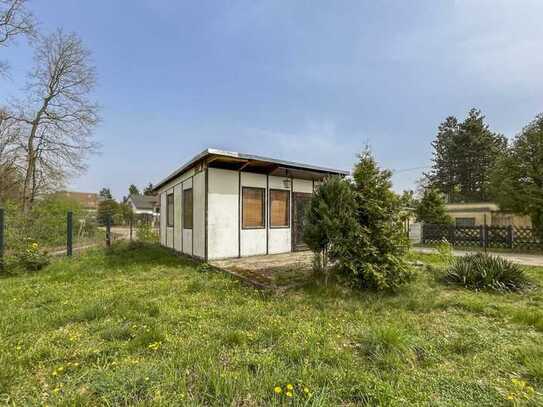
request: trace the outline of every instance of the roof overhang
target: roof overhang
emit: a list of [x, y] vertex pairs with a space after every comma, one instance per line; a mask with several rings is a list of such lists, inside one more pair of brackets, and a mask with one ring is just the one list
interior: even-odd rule
[[225, 151], [211, 148], [203, 151], [155, 185], [153, 189], [155, 192], [172, 180], [204, 161], [207, 167], [228, 169], [240, 171], [254, 172], [272, 175], [289, 177], [307, 179], [321, 179], [326, 176], [332, 175], [349, 176], [349, 171], [335, 169], [277, 159], [235, 152]]

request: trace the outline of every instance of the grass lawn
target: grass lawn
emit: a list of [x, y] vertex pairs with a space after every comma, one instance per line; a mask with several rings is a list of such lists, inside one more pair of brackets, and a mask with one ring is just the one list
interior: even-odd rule
[[[416, 281], [395, 296], [354, 291], [336, 286], [325, 287], [314, 285], [280, 294], [255, 290], [222, 273], [200, 271], [196, 264], [157, 247], [135, 248], [120, 244], [107, 253], [99, 248], [77, 258], [59, 260], [40, 273], [0, 278], [0, 399], [16, 405], [263, 405], [289, 403], [293, 405], [513, 405], [506, 397], [512, 390], [515, 396], [528, 393], [517, 389], [512, 379], [522, 379], [537, 391], [525, 405], [543, 405], [543, 292], [541, 287], [522, 294], [477, 293], [441, 285], [427, 269], [419, 269]], [[527, 269], [528, 273], [540, 286], [543, 282], [543, 269]], [[416, 259], [436, 263], [438, 257], [419, 255]], [[286, 397], [286, 384], [293, 384], [293, 398]], [[273, 393], [276, 386], [283, 387], [280, 396]]]

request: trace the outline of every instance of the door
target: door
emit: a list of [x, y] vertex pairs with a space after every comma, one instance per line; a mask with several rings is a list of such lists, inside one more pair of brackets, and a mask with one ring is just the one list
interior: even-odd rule
[[292, 251], [307, 250], [307, 245], [303, 241], [303, 225], [305, 214], [305, 209], [310, 201], [312, 194], [308, 193], [293, 192], [292, 219]]

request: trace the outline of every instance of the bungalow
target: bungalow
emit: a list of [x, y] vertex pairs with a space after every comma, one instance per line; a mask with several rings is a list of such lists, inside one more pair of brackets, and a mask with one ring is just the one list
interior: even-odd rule
[[482, 225], [495, 226], [505, 226], [528, 227], [532, 226], [530, 216], [520, 215], [509, 212], [502, 211], [496, 203], [487, 202], [485, 203], [462, 203], [446, 204], [446, 210], [449, 215], [457, 226], [478, 226]]
[[154, 225], [158, 222], [159, 213], [158, 202], [158, 197], [150, 195], [133, 194], [128, 197], [126, 202], [131, 207], [134, 214], [137, 220], [146, 222], [150, 223]]
[[304, 249], [302, 238], [302, 226], [304, 209], [314, 190], [316, 184], [329, 175], [347, 176], [349, 172], [275, 159], [214, 149], [206, 149], [156, 185], [154, 191], [159, 196], [160, 216], [160, 243], [179, 252], [207, 260], [289, 252]]

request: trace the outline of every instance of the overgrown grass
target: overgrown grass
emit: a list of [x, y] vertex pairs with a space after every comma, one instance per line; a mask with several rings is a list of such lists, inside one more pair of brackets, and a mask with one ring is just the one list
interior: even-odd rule
[[[227, 275], [210, 271], [199, 272], [196, 264], [160, 248], [140, 245], [131, 247], [123, 244], [108, 252], [96, 249], [78, 258], [59, 260], [38, 273], [0, 278], [0, 398], [17, 405], [286, 405], [508, 405], [514, 379], [522, 379], [537, 391], [526, 405], [543, 404], [543, 327], [542, 323], [543, 293], [539, 287], [524, 293], [474, 292], [441, 284], [426, 267], [418, 269], [417, 280], [394, 295], [352, 291], [343, 287], [313, 285], [279, 294], [251, 289]], [[526, 269], [532, 281], [543, 283], [543, 269]], [[418, 256], [413, 258], [438, 266], [438, 256]], [[286, 397], [286, 385], [293, 384], [293, 399]], [[273, 390], [280, 385], [280, 396]]]

